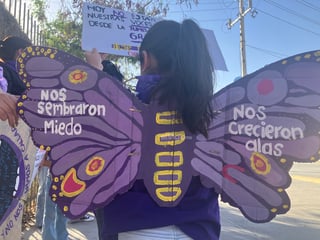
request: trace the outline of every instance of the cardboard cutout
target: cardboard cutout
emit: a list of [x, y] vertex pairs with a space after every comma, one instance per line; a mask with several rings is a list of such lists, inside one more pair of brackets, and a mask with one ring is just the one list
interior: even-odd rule
[[27, 48], [18, 61], [19, 74], [28, 86], [28, 91], [18, 100], [19, 112], [21, 116], [31, 128], [35, 144], [49, 150], [53, 165], [51, 169], [53, 180], [51, 196], [69, 218], [81, 217], [87, 211], [106, 205], [117, 195], [128, 191], [136, 179], [143, 179], [149, 193], [157, 204], [164, 207], [177, 206], [187, 191], [192, 176], [200, 176], [203, 186], [212, 187], [221, 194], [222, 200], [240, 209], [244, 216], [255, 222], [266, 222], [290, 209], [290, 201], [286, 191], [291, 182], [289, 171], [294, 162], [313, 162], [319, 159], [320, 101], [320, 72], [319, 51], [300, 54], [272, 64], [231, 84], [213, 96], [212, 106], [216, 116], [209, 127], [209, 138], [192, 134], [183, 125], [181, 119], [177, 119], [175, 110], [161, 106], [155, 101], [147, 105], [143, 104], [117, 81], [105, 73], [97, 70], [81, 60], [56, 49], [35, 46]]
[[35, 153], [36, 149], [30, 137], [30, 129], [24, 122], [20, 120], [17, 128], [11, 128], [6, 121], [0, 121], [0, 239], [20, 239], [21, 235], [21, 228], [24, 202], [22, 202], [31, 185], [34, 168]]

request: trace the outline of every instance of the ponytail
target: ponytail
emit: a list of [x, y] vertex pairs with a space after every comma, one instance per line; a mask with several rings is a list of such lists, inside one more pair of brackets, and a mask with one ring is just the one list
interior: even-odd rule
[[185, 20], [180, 24], [174, 21], [163, 20], [157, 23], [148, 31], [141, 45], [140, 52], [147, 51], [153, 55], [157, 61], [158, 67], [157, 71], [161, 76], [161, 80], [159, 85], [155, 90], [153, 96], [158, 96], [160, 104], [173, 104], [182, 118], [184, 123], [192, 133], [200, 133], [207, 136], [207, 127], [212, 119], [213, 115], [210, 103], [213, 92], [213, 65], [208, 51], [205, 37], [198, 25], [193, 20]]
[[213, 94], [213, 76], [214, 70], [210, 55], [207, 46], [206, 40], [202, 31], [194, 21], [190, 20], [185, 20], [181, 23], [179, 41], [177, 48], [178, 67], [177, 69], [178, 79], [183, 87], [183, 91], [180, 96], [181, 98], [179, 102], [182, 102], [180, 112], [181, 110], [182, 117], [185, 123], [192, 132], [199, 132], [206, 136], [207, 136], [207, 127], [212, 119], [213, 116], [210, 102]]

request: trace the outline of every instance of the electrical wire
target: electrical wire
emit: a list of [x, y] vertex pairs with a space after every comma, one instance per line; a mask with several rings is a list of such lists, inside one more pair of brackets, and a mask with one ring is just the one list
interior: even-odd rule
[[314, 10], [320, 12], [320, 7], [317, 6], [305, 0], [295, 0], [299, 3], [301, 3], [301, 4]]
[[264, 0], [265, 2], [278, 8], [288, 13], [300, 18], [304, 20], [312, 23], [318, 25], [320, 25], [320, 22], [305, 16], [306, 15], [303, 15], [298, 12], [288, 8], [272, 0]]
[[309, 29], [296, 25], [290, 22], [279, 17], [273, 15], [264, 11], [261, 9], [257, 9], [259, 12], [264, 13], [264, 14], [274, 18], [278, 20], [286, 23], [298, 29], [305, 31], [309, 33], [311, 33], [317, 36], [320, 36], [320, 33], [315, 32]]
[[256, 47], [248, 44], [246, 44], [246, 47], [248, 47], [259, 51], [272, 56], [275, 57], [279, 58], [279, 59], [283, 58], [288, 57], [288, 55], [281, 53], [265, 49]]

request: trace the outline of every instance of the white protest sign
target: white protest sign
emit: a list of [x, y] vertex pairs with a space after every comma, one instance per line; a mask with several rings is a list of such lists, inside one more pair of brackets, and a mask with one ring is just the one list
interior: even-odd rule
[[[88, 3], [84, 3], [83, 8], [82, 50], [90, 51], [94, 48], [101, 52], [123, 56], [136, 56], [138, 53], [140, 45], [145, 34], [152, 25], [162, 19], [144, 15], [111, 8], [95, 4]], [[224, 71], [228, 71], [222, 54], [213, 32], [212, 30], [202, 29], [206, 38], [211, 58], [213, 62], [215, 69]]]
[[128, 12], [122, 10], [110, 8], [94, 4], [84, 3], [83, 8], [83, 19], [82, 42], [82, 49], [90, 51], [94, 48], [101, 52], [124, 56], [135, 56], [138, 52], [139, 47], [145, 34], [152, 25], [160, 19], [140, 14]]
[[203, 32], [206, 38], [210, 56], [212, 60], [215, 70], [228, 71], [227, 68], [224, 58], [217, 42], [213, 31], [208, 29], [202, 29]]

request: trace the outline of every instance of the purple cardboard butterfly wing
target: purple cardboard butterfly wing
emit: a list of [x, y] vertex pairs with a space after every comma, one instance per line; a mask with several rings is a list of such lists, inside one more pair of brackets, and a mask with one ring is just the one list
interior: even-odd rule
[[19, 109], [21, 116], [30, 126], [32, 130], [32, 137], [36, 145], [49, 151], [52, 162], [51, 170], [53, 181], [51, 189], [51, 196], [69, 217], [74, 218], [82, 215], [89, 210], [110, 202], [116, 193], [120, 193], [128, 189], [136, 177], [140, 156], [141, 129], [142, 121], [141, 114], [132, 107], [136, 105], [143, 109], [143, 105], [121, 86], [119, 82], [102, 72], [96, 70], [76, 57], [50, 48], [34, 47], [27, 49], [25, 53], [21, 55], [19, 72], [29, 88], [21, 98]]
[[20, 120], [17, 128], [11, 128], [6, 121], [0, 121], [0, 234], [3, 239], [16, 239], [20, 238], [24, 202], [23, 201], [24, 196], [29, 190], [32, 181], [34, 169], [35, 146], [32, 143], [30, 137], [30, 132], [27, 126]]
[[20, 117], [30, 125], [32, 132], [32, 137], [36, 145], [49, 151], [52, 162], [51, 172], [53, 177], [53, 181], [50, 193], [52, 198], [60, 207], [68, 217], [73, 218], [81, 216], [86, 212], [107, 204], [117, 195], [129, 190], [133, 182], [137, 179], [143, 179], [150, 194], [160, 206], [174, 206], [178, 204], [189, 185], [194, 170], [191, 168], [190, 161], [183, 161], [183, 154], [192, 155], [195, 139], [185, 128], [181, 120], [177, 119], [174, 109], [169, 110], [164, 106], [159, 106], [154, 102], [148, 106], [144, 105], [131, 93], [120, 85], [120, 83], [103, 72], [97, 70], [81, 60], [61, 51], [50, 48], [34, 46], [26, 49], [19, 59], [19, 72], [28, 89], [18, 102]]
[[186, 128], [176, 114], [175, 109], [170, 109], [166, 106], [159, 106], [155, 100], [148, 107], [142, 104], [115, 80], [71, 55], [50, 48], [31, 47], [19, 59], [19, 72], [29, 88], [19, 101], [19, 111], [23, 119], [31, 126], [33, 139], [37, 145], [50, 151], [53, 164], [51, 171], [53, 176], [51, 195], [68, 217], [77, 217], [89, 210], [107, 204], [117, 195], [129, 190], [135, 179], [143, 179], [150, 195], [160, 206], [167, 207], [178, 205], [188, 188], [192, 176], [200, 176], [204, 185], [208, 187], [214, 187], [222, 196], [223, 200], [239, 208], [248, 219], [257, 222], [269, 221], [277, 215], [288, 211], [290, 202], [285, 190], [290, 184], [289, 171], [293, 161], [316, 161], [319, 142], [319, 111], [316, 106], [309, 103], [310, 98], [314, 104], [319, 98], [319, 90], [313, 87], [315, 80], [319, 75], [318, 53], [312, 53], [273, 64], [227, 87], [213, 97], [212, 103], [216, 116], [209, 128], [209, 138], [192, 134]]
[[320, 51], [302, 54], [271, 64], [256, 72], [245, 77], [227, 87], [217, 94], [213, 100], [213, 107], [217, 114], [210, 127], [208, 140], [198, 137], [197, 147], [195, 150], [197, 157], [192, 159], [192, 166], [204, 177], [203, 182], [209, 186], [215, 187], [222, 194], [222, 200], [228, 202], [232, 205], [238, 207], [247, 218], [255, 222], [268, 222], [277, 215], [287, 212], [290, 207], [290, 201], [285, 189], [289, 187], [291, 180], [289, 172], [293, 162], [313, 162], [319, 160], [319, 153], [320, 139], [319, 135], [320, 125], [320, 111], [319, 107], [320, 99]]

